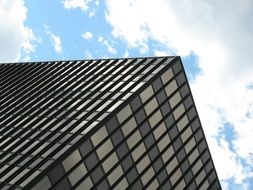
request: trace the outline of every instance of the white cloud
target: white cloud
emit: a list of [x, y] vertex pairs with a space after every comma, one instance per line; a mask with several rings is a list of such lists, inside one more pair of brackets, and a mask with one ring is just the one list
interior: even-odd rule
[[90, 0], [63, 0], [62, 2], [65, 8], [67, 9], [71, 9], [80, 8], [82, 10], [86, 11], [88, 8], [88, 2], [89, 4]]
[[27, 17], [26, 12], [27, 14], [27, 9], [24, 4], [23, 0], [1, 0], [0, 3], [0, 58], [0, 62], [11, 62], [20, 60], [22, 54], [22, 50], [26, 55], [25, 56], [31, 52], [34, 52], [36, 47], [33, 43], [35, 41], [39, 41], [39, 39], [35, 36], [31, 28], [25, 26], [24, 22], [25, 22]]
[[87, 31], [86, 32], [82, 34], [82, 36], [84, 39], [89, 41], [92, 40], [93, 36], [93, 34], [91, 32]]
[[62, 51], [61, 38], [52, 32], [49, 26], [45, 25], [44, 25], [46, 32], [50, 37], [52, 44], [54, 47], [56, 53], [61, 54], [62, 54]]
[[[212, 152], [220, 179], [223, 180], [225, 187], [226, 179], [235, 179], [235, 183], [242, 184], [244, 179], [248, 177], [252, 179], [252, 171], [248, 170], [245, 165], [237, 160], [243, 159], [249, 165], [253, 165], [253, 124], [253, 90], [248, 88], [248, 85], [253, 83], [253, 53], [253, 18], [253, 1], [249, 0], [241, 1], [237, 0], [209, 1], [183, 0], [184, 1], [168, 0], [147, 1], [145, 0], [107, 0], [107, 8], [106, 19], [112, 25], [113, 29], [112, 33], [114, 37], [124, 40], [131, 47], [136, 47], [140, 48], [151, 39], [166, 46], [168, 51], [183, 56], [189, 55], [193, 53], [198, 56], [198, 63], [201, 71], [192, 83], [191, 87], [201, 120]], [[216, 143], [216, 140], [227, 122], [233, 126], [236, 136], [232, 143], [236, 151], [230, 150], [225, 139], [222, 140], [223, 144]], [[156, 50], [155, 54], [163, 53]]]
[[55, 35], [55, 34], [52, 33], [51, 36], [52, 42], [54, 46], [55, 51], [60, 54], [62, 53], [62, 50], [61, 41], [60, 37]]
[[167, 51], [155, 50], [153, 51], [156, 56], [167, 56], [168, 54], [168, 52]]
[[117, 51], [104, 37], [100, 36], [98, 38], [98, 42], [102, 43], [101, 44], [106, 46], [108, 51], [113, 54], [116, 54], [117, 52]]
[[42, 39], [36, 36], [35, 35], [32, 30], [33, 29], [31, 29], [27, 27], [26, 26], [25, 35], [25, 39], [22, 45], [24, 51], [28, 54], [31, 52], [35, 52], [36, 50], [36, 45], [33, 43], [32, 42], [42, 43]]
[[[99, 1], [85, 0], [62, 0], [62, 1], [64, 8], [69, 9], [80, 9], [85, 12], [88, 12], [88, 16], [91, 17], [95, 16], [96, 11], [97, 10], [94, 8], [99, 6]], [[92, 5], [93, 4], [95, 5]]]

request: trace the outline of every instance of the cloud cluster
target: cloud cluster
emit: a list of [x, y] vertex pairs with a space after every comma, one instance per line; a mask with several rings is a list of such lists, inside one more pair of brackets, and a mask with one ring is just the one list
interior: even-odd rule
[[99, 6], [99, 0], [94, 1], [90, 0], [62, 0], [62, 1], [64, 8], [69, 9], [80, 9], [85, 12], [89, 11], [88, 12], [90, 18], [91, 17], [95, 16], [95, 10], [91, 4], [93, 4], [93, 2], [96, 7]]
[[93, 36], [93, 34], [91, 32], [87, 31], [83, 33], [82, 36], [84, 39], [89, 41], [92, 40]]
[[88, 8], [88, 4], [90, 0], [63, 0], [62, 2], [65, 8], [67, 9], [71, 9], [80, 8], [82, 10], [86, 11]]
[[[106, 0], [107, 7], [106, 18], [111, 25], [113, 29], [112, 33], [114, 37], [125, 41], [129, 47], [148, 47], [150, 39], [162, 44], [167, 48], [164, 51], [154, 50], [154, 54], [164, 54], [164, 52], [173, 52], [182, 56], [186, 56], [192, 53], [198, 56], [198, 65], [200, 69], [199, 73], [192, 82], [191, 86], [194, 97], [214, 160], [217, 167], [219, 177], [223, 182], [225, 188], [226, 180], [233, 179], [234, 183], [241, 184], [247, 179], [252, 179], [252, 171], [247, 167], [253, 163], [253, 141], [252, 137], [253, 131], [253, 89], [248, 87], [253, 84], [253, 53], [253, 3], [251, 0], [239, 1], [240, 0], [208, 1], [184, 0], [183, 1], [169, 0], [145, 1], [147, 0]], [[221, 134], [227, 122], [231, 125], [235, 134], [229, 141]], [[231, 144], [233, 149], [227, 145]]]
[[[0, 58], [0, 62], [11, 62], [20, 60], [22, 56], [25, 56], [29, 54], [30, 52], [34, 52], [36, 47], [33, 42], [36, 41], [40, 41], [34, 34], [32, 30], [28, 27], [26, 27], [24, 23], [27, 17], [26, 16], [27, 10], [24, 4], [23, 0], [1, 0], [0, 3]], [[24, 54], [22, 55], [22, 51]]]

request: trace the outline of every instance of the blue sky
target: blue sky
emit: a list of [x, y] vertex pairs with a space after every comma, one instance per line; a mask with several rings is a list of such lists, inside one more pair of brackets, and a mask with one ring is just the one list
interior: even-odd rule
[[252, 86], [253, 82], [253, 44], [253, 2], [249, 0], [214, 0], [210, 1], [192, 0], [175, 1], [171, 0], [94, 0], [60, 0], [56, 1], [48, 0], [0, 0], [0, 62], [33, 61], [122, 57], [169, 55], [181, 55], [201, 120], [223, 189], [253, 189], [253, 90]]

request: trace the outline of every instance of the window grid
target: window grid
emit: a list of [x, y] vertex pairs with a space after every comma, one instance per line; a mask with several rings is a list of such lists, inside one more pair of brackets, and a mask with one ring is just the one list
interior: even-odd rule
[[[148, 66], [147, 64], [146, 68]], [[157, 66], [158, 68], [158, 65]], [[155, 67], [154, 68], [155, 70]], [[147, 74], [148, 76], [148, 73]]]
[[[4, 94], [10, 97], [19, 95], [19, 99], [9, 106], [3, 107], [6, 112], [0, 119], [1, 124], [6, 123], [5, 127], [1, 127], [0, 131], [11, 135], [7, 137], [2, 135], [0, 147], [6, 151], [0, 152], [1, 165], [11, 162], [0, 175], [8, 175], [0, 186], [7, 188], [10, 183], [18, 188], [28, 184], [28, 188], [38, 180], [38, 175], [32, 183], [26, 179], [31, 174], [35, 176], [35, 167], [43, 172], [39, 175], [49, 179], [48, 185], [49, 189], [57, 189], [65, 183], [70, 188], [82, 189], [86, 182], [91, 188], [116, 187], [122, 185], [127, 188], [138, 188], [153, 189], [159, 187], [172, 185], [164, 182], [164, 178], [168, 179], [172, 176], [176, 177], [173, 184], [174, 188], [182, 188], [187, 184], [195, 184], [195, 181], [186, 181], [176, 176], [191, 169], [188, 162], [189, 155], [194, 153], [193, 149], [198, 151], [199, 160], [203, 163], [195, 174], [198, 182], [198, 187], [205, 187], [209, 184], [219, 186], [219, 182], [215, 173], [202, 130], [187, 83], [184, 72], [179, 59], [170, 66], [166, 66], [164, 57], [156, 59], [146, 59], [103, 60], [97, 60], [97, 64], [90, 64], [95, 61], [85, 61], [85, 66], [79, 61], [65, 62], [64, 68], [61, 62], [53, 62], [49, 64], [41, 64], [37, 72], [46, 70], [61, 73], [51, 77], [55, 82], [57, 77], [58, 81], [42, 95], [31, 102], [36, 106], [31, 106], [29, 100], [43, 90], [29, 92], [28, 90], [33, 88], [36, 83], [30, 82], [26, 85], [19, 80], [26, 88], [24, 92], [19, 93], [12, 90], [20, 83], [13, 84], [10, 91], [7, 84], [4, 90]], [[134, 99], [133, 93], [149, 80], [158, 81], [150, 86], [152, 90], [151, 96], [146, 98], [140, 105], [128, 104], [130, 111], [125, 118], [116, 118], [116, 126], [101, 126], [105, 129], [104, 138], [99, 133], [97, 139], [90, 139], [92, 148], [85, 153], [79, 142], [86, 139], [85, 134], [101, 121], [112, 116], [110, 112], [130, 97]], [[52, 156], [56, 159], [69, 148], [61, 149], [68, 144], [70, 148], [80, 146], [75, 152], [80, 152], [77, 160], [56, 179], [46, 176], [43, 168], [51, 172], [48, 167], [53, 161], [48, 159]], [[3, 66], [4, 73], [19, 74], [35, 71], [39, 67], [30, 67], [28, 63], [26, 68], [13, 70]], [[169, 164], [173, 157], [177, 160], [177, 165], [172, 173], [166, 171], [165, 166]], [[167, 160], [161, 158], [171, 146], [175, 154]], [[21, 162], [21, 158], [26, 158], [13, 174], [7, 173]], [[172, 83], [176, 84], [173, 91], [169, 93], [164, 90]], [[94, 155], [96, 161], [91, 168], [87, 159]], [[33, 154], [44, 156], [40, 162], [29, 156]], [[189, 152], [184, 148], [187, 143], [191, 143], [190, 139], [194, 139], [195, 143], [189, 147]], [[111, 167], [108, 160], [113, 157], [115, 165]], [[93, 107], [99, 111], [91, 113], [88, 109]], [[139, 127], [145, 124], [148, 131], [144, 131]], [[164, 101], [164, 97], [158, 96], [159, 92], [163, 92], [166, 96]], [[163, 73], [161, 78], [155, 76], [156, 72]], [[63, 93], [59, 91], [65, 87], [69, 89]], [[97, 127], [88, 134], [96, 134]], [[18, 172], [25, 168], [23, 177]], [[26, 100], [27, 105], [20, 102], [21, 98]], [[168, 143], [165, 147], [161, 144], [162, 140]], [[39, 85], [50, 84], [49, 80]], [[113, 105], [105, 114], [101, 113]], [[89, 69], [87, 73], [83, 72], [83, 68]], [[138, 175], [132, 180], [130, 175]], [[33, 137], [37, 139], [36, 143], [30, 146], [34, 142]], [[107, 104], [103, 105], [109, 97], [110, 99]], [[126, 161], [130, 161], [130, 165], [125, 165]], [[64, 129], [59, 127], [65, 123]], [[36, 150], [40, 145], [44, 145], [40, 149]], [[113, 82], [108, 84], [105, 79]], [[89, 86], [84, 85], [90, 80]], [[181, 166], [186, 162], [185, 169]], [[116, 78], [117, 73], [123, 73]], [[149, 64], [142, 64], [148, 60]], [[90, 101], [84, 106], [86, 100]], [[47, 124], [48, 119], [53, 120]], [[21, 115], [21, 110], [26, 110]], [[97, 91], [98, 87], [103, 91]], [[122, 135], [116, 138], [116, 134]], [[7, 158], [6, 152], [10, 153]], [[78, 111], [73, 112], [77, 107]], [[113, 66], [108, 66], [114, 62]], [[95, 79], [93, 75], [98, 75]], [[158, 165], [158, 161], [163, 164]], [[47, 108], [50, 103], [50, 109]], [[177, 125], [180, 120], [181, 124]], [[26, 138], [31, 134], [30, 138]]]

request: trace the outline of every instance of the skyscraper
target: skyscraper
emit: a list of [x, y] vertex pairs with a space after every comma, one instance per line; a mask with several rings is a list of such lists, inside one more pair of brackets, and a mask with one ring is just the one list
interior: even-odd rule
[[53, 189], [57, 190], [72, 189], [157, 189], [221, 189], [220, 184], [210, 154], [182, 65], [180, 57], [151, 57], [145, 58], [109, 59], [94, 60], [0, 64], [0, 189]]

